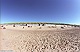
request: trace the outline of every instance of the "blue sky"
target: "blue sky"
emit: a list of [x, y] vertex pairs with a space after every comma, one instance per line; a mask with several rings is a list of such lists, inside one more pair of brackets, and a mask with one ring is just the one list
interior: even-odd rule
[[80, 24], [80, 0], [1, 0], [1, 23], [14, 22], [56, 22], [65, 23]]

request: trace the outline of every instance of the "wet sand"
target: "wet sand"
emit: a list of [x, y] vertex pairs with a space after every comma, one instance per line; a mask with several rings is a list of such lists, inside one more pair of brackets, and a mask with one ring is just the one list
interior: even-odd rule
[[76, 29], [72, 29], [58, 30], [19, 30], [5, 29], [0, 29], [0, 49], [3, 50], [13, 50], [15, 52], [80, 52], [80, 29], [76, 28], [78, 29], [74, 28]]

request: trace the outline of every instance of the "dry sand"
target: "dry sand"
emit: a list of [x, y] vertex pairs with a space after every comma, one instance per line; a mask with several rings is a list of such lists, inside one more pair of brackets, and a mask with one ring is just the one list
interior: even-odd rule
[[13, 50], [15, 52], [80, 52], [80, 29], [76, 28], [78, 29], [74, 28], [76, 29], [72, 29], [58, 30], [51, 30], [53, 29], [49, 30], [20, 30], [6, 29], [0, 29], [0, 49], [3, 50]]

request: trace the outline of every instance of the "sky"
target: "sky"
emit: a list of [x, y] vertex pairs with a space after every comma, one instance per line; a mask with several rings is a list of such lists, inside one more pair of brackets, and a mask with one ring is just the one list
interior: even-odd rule
[[16, 22], [50, 22], [65, 23], [80, 24], [80, 0], [0, 0], [1, 2], [1, 7], [0, 5], [1, 13], [1, 23]]

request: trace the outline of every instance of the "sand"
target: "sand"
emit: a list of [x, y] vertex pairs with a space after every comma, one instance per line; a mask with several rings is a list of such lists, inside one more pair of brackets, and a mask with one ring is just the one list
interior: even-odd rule
[[60, 30], [54, 30], [53, 29], [45, 30], [47, 29], [43, 30], [30, 30], [32, 29], [28, 30], [22, 30], [18, 29], [20, 30], [12, 29], [8, 28], [10, 29], [0, 29], [0, 50], [13, 50], [13, 52], [80, 52], [80, 28], [66, 29], [62, 30], [58, 29]]

